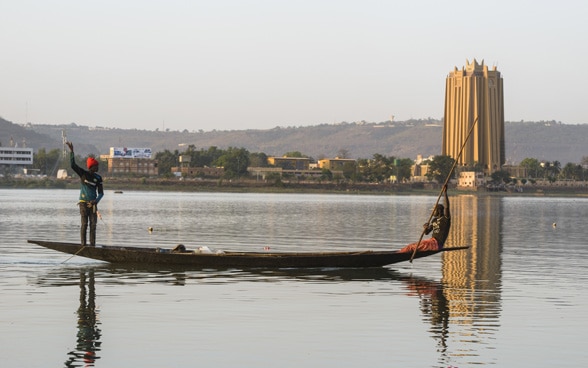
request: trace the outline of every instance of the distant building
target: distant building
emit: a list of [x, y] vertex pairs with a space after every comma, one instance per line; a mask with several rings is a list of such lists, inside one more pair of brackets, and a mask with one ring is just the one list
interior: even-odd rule
[[486, 174], [490, 174], [501, 169], [501, 167], [505, 162], [505, 144], [503, 82], [500, 72], [495, 67], [490, 71], [483, 61], [480, 65], [475, 59], [471, 64], [466, 60], [467, 66], [458, 71], [457, 66], [446, 78], [446, 87], [442, 154], [457, 158], [470, 129], [476, 118], [479, 118], [477, 122], [458, 162], [459, 166], [472, 166], [477, 163], [482, 165]]
[[281, 177], [287, 177], [291, 178], [295, 177], [299, 179], [304, 178], [320, 177], [322, 175], [321, 168], [330, 168], [333, 174], [343, 175], [342, 169], [343, 161], [355, 163], [355, 160], [339, 159], [329, 159], [321, 160], [317, 163], [311, 163], [310, 158], [304, 157], [268, 157], [267, 161], [270, 167], [252, 167], [248, 168], [249, 173], [256, 178], [265, 180], [268, 175], [278, 175]]
[[14, 165], [18, 166], [31, 165], [33, 164], [33, 148], [5, 147], [0, 147], [0, 165]]
[[107, 159], [108, 165], [108, 174], [112, 176], [124, 176], [128, 175], [135, 176], [157, 176], [158, 172], [157, 161], [155, 160], [144, 158], [114, 158], [110, 157]]
[[310, 158], [304, 157], [268, 157], [268, 164], [277, 167], [279, 167], [285, 170], [309, 170]]
[[430, 161], [434, 160], [434, 156], [432, 155], [428, 157], [424, 158], [423, 157], [421, 154], [419, 154], [414, 162], [417, 165], [419, 165], [426, 161]]
[[411, 176], [410, 180], [413, 182], [428, 182], [432, 180], [427, 177], [427, 174], [429, 170], [429, 165], [420, 163], [419, 164], [415, 164], [411, 166]]
[[151, 148], [134, 148], [110, 147], [109, 154], [100, 156], [101, 160], [106, 160], [108, 163], [108, 174], [112, 176], [157, 176], [158, 174], [157, 160], [151, 159], [152, 153]]
[[338, 158], [327, 158], [318, 160], [318, 167], [321, 169], [325, 169], [333, 171], [342, 171], [346, 164], [356, 166], [356, 160], [352, 159], [346, 159], [336, 157]]
[[420, 154], [419, 154], [411, 167], [411, 173], [410, 182], [429, 182], [433, 180], [426, 176], [429, 171], [429, 165], [428, 163], [434, 159], [434, 156], [430, 156], [425, 158]]
[[467, 171], [459, 172], [459, 175], [457, 187], [460, 189], [464, 189], [477, 190], [479, 188], [484, 186], [484, 174], [480, 172]]

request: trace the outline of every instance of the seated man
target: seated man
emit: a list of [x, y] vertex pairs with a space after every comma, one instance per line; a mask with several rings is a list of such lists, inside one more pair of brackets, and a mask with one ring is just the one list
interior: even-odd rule
[[450, 207], [447, 192], [447, 184], [443, 187], [445, 206], [439, 203], [436, 207], [430, 225], [429, 223], [423, 224], [424, 233], [428, 234], [432, 232], [432, 237], [428, 239], [422, 240], [418, 243], [412, 243], [403, 248], [398, 252], [408, 252], [412, 253], [417, 245], [418, 244], [418, 248], [417, 251], [434, 251], [442, 249], [448, 236], [451, 224]]

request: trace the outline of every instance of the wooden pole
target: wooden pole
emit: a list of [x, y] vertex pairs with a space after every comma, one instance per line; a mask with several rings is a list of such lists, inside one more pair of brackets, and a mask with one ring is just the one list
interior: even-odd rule
[[74, 254], [65, 260], [60, 263], [62, 264], [68, 261], [75, 256], [77, 256], [84, 248], [85, 250], [86, 245], [82, 245], [84, 246], [81, 246], [79, 250]]
[[[448, 175], [447, 175], [446, 179], [438, 196], [432, 211], [429, 218], [427, 222], [429, 225], [433, 217], [437, 206], [439, 202], [445, 188], [448, 183], [455, 168], [462, 154], [466, 144], [478, 120], [477, 116], [470, 128], [465, 140], [464, 141]], [[423, 229], [420, 238], [415, 247], [411, 256], [410, 260], [411, 264], [413, 260], [419, 246], [425, 234], [426, 229]]]

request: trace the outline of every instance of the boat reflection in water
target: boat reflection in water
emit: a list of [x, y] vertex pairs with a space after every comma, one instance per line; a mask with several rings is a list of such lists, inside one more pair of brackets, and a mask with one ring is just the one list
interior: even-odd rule
[[66, 367], [94, 366], [96, 360], [100, 359], [102, 332], [100, 328], [99, 310], [96, 306], [95, 274], [104, 285], [140, 284], [153, 283], [184, 287], [188, 287], [203, 280], [224, 284], [231, 283], [254, 282], [269, 283], [297, 280], [304, 283], [347, 282], [389, 282], [405, 295], [418, 298], [423, 321], [430, 324], [429, 332], [437, 342], [437, 350], [443, 356], [447, 349], [450, 326], [449, 318], [450, 314], [449, 305], [443, 283], [423, 277], [405, 274], [391, 269], [383, 268], [348, 269], [344, 268], [320, 269], [284, 269], [214, 270], [190, 271], [176, 270], [158, 271], [129, 269], [108, 265], [94, 266], [79, 270], [65, 269], [50, 273], [38, 280], [39, 284], [46, 286], [56, 286], [75, 285], [79, 276], [79, 307], [77, 311], [77, 337], [76, 348], [68, 353], [68, 359], [65, 363]]
[[429, 331], [433, 338], [437, 339], [437, 350], [443, 357], [446, 354], [448, 345], [449, 327], [449, 322], [450, 312], [448, 299], [446, 298], [444, 288], [442, 283], [418, 277], [403, 277], [399, 279], [405, 284], [410, 296], [417, 296], [419, 300], [420, 309], [423, 315], [423, 320], [430, 323], [432, 325]]
[[80, 304], [77, 313], [78, 318], [77, 327], [78, 328], [76, 349], [68, 353], [68, 359], [65, 363], [65, 367], [77, 367], [82, 366], [89, 367], [94, 366], [95, 361], [100, 358], [98, 354], [101, 346], [101, 331], [99, 327], [100, 323], [98, 316], [99, 311], [96, 306], [95, 278], [93, 269], [89, 269], [80, 271], [79, 276], [80, 298], [79, 297]]

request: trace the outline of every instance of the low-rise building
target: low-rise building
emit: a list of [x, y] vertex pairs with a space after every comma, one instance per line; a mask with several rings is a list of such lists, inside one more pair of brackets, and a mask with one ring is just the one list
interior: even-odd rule
[[277, 167], [279, 167], [285, 170], [309, 170], [310, 158], [304, 157], [268, 157], [268, 164]]
[[157, 176], [158, 174], [157, 160], [151, 159], [151, 148], [127, 148], [111, 147], [108, 155], [101, 155], [100, 158], [108, 162], [108, 174], [112, 176]]
[[18, 166], [31, 165], [33, 164], [33, 148], [5, 147], [0, 147], [0, 165], [14, 165]]
[[149, 176], [154, 176], [158, 175], [157, 161], [155, 160], [144, 158], [124, 158], [108, 157], [108, 174], [112, 176], [126, 175]]
[[337, 158], [327, 158], [318, 160], [318, 168], [325, 169], [333, 171], [342, 171], [346, 165], [353, 165], [354, 168], [356, 164], [356, 160], [350, 159], [341, 158], [335, 157]]
[[477, 189], [484, 186], [484, 173], [480, 172], [468, 171], [464, 171], [459, 173], [458, 183], [457, 185], [458, 189], [479, 190]]
[[416, 164], [411, 166], [411, 176], [410, 181], [415, 182], [428, 182], [432, 180], [426, 175], [429, 171], [429, 165], [425, 164]]

